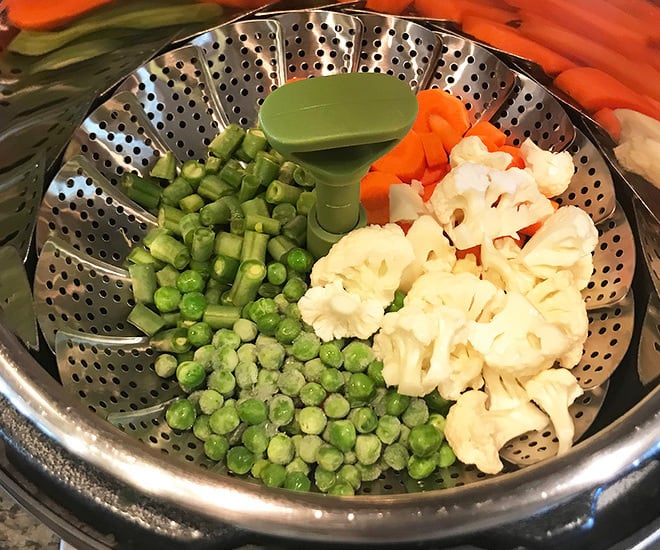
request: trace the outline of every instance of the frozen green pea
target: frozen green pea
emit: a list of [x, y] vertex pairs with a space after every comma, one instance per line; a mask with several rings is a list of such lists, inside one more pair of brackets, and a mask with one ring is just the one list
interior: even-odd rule
[[451, 401], [447, 400], [440, 395], [437, 389], [424, 396], [424, 401], [425, 400], [429, 409], [433, 413], [437, 413], [441, 415], [446, 416], [452, 403]]
[[193, 353], [193, 359], [203, 365], [204, 368], [207, 373], [210, 373], [213, 369], [214, 360], [216, 352], [216, 348], [210, 344], [206, 344], [196, 349]]
[[201, 412], [205, 415], [210, 415], [222, 406], [224, 402], [224, 398], [222, 394], [212, 389], [208, 389], [201, 392], [198, 401], [198, 406]]
[[348, 417], [355, 427], [358, 433], [368, 433], [373, 432], [377, 428], [379, 420], [372, 408], [365, 407], [362, 407], [351, 410]]
[[236, 407], [240, 420], [250, 425], [254, 425], [259, 424], [265, 421], [267, 417], [267, 407], [265, 403], [257, 399], [251, 398], [250, 399], [246, 399], [238, 403]]
[[368, 376], [372, 379], [377, 387], [385, 387], [386, 385], [385, 381], [382, 374], [383, 368], [384, 366], [382, 361], [378, 360], [374, 360], [368, 365], [367, 372]]
[[215, 370], [208, 375], [206, 384], [208, 389], [214, 390], [226, 397], [233, 394], [236, 384], [236, 380], [234, 376], [231, 372], [222, 370]]
[[303, 459], [298, 456], [294, 456], [291, 462], [286, 465], [286, 469], [287, 473], [292, 472], [300, 472], [308, 475], [310, 471], [310, 467]]
[[361, 341], [356, 340], [349, 343], [342, 351], [344, 360], [343, 363], [345, 369], [350, 372], [364, 372], [372, 361], [374, 360], [374, 353], [371, 347], [367, 344]]
[[297, 445], [297, 452], [299, 457], [306, 463], [315, 463], [317, 454], [319, 449], [323, 444], [323, 440], [317, 435], [308, 435], [310, 434], [302, 436]]
[[250, 471], [255, 461], [255, 455], [243, 446], [237, 446], [229, 449], [226, 456], [226, 464], [229, 471], [241, 475], [245, 474]]
[[340, 496], [353, 496], [355, 493], [355, 491], [351, 484], [345, 481], [337, 479], [337, 480], [327, 491], [329, 495]]
[[340, 390], [344, 384], [344, 378], [342, 374], [338, 369], [334, 368], [326, 368], [320, 375], [319, 379], [319, 383], [323, 386], [326, 391], [331, 392], [336, 392]]
[[295, 471], [293, 472], [288, 472], [285, 479], [284, 486], [285, 488], [290, 490], [308, 492], [311, 488], [311, 482], [306, 474], [299, 472]]
[[193, 433], [197, 439], [204, 441], [210, 436], [212, 432], [209, 425], [209, 415], [198, 415], [193, 424], [192, 429]]
[[407, 408], [411, 400], [409, 396], [399, 394], [396, 390], [390, 390], [385, 394], [384, 401], [386, 414], [393, 416], [401, 416]]
[[313, 333], [307, 332], [303, 332], [293, 341], [292, 348], [292, 353], [294, 357], [301, 361], [308, 361], [317, 357], [321, 343], [320, 338]]
[[189, 292], [182, 295], [181, 300], [179, 304], [179, 308], [182, 318], [186, 320], [198, 321], [202, 319], [207, 306], [206, 299], [202, 293], [194, 291], [196, 292]]
[[328, 441], [339, 450], [343, 452], [347, 452], [353, 449], [356, 443], [356, 438], [357, 436], [354, 424], [348, 420], [336, 420], [329, 423], [328, 428]]
[[384, 443], [389, 445], [395, 442], [399, 437], [401, 433], [401, 422], [397, 417], [389, 415], [384, 415], [378, 420], [378, 424], [375, 432], [378, 438]]
[[263, 458], [257, 458], [258, 455], [255, 455], [255, 460], [250, 470], [251, 475], [256, 479], [261, 479], [261, 474], [265, 467], [271, 463], [267, 459]]
[[239, 361], [256, 362], [257, 360], [257, 349], [255, 343], [244, 343], [236, 350]]
[[248, 389], [253, 387], [257, 383], [259, 369], [256, 363], [245, 361], [239, 361], [234, 371], [237, 385], [242, 389]]
[[420, 398], [413, 398], [404, 412], [401, 418], [403, 423], [410, 428], [426, 423], [429, 418], [428, 406], [424, 400]]
[[319, 349], [319, 357], [323, 364], [329, 367], [335, 368], [339, 368], [343, 363], [344, 358], [340, 346], [334, 341], [322, 343]]
[[234, 330], [223, 328], [217, 330], [213, 336], [212, 343], [216, 348], [226, 347], [230, 348], [234, 350], [238, 349], [241, 343], [241, 339], [237, 333]]
[[318, 407], [304, 407], [303, 409], [299, 410], [297, 418], [303, 433], [317, 435], [324, 431], [327, 421], [326, 415], [322, 409]]
[[282, 464], [270, 463], [265, 466], [261, 472], [260, 478], [264, 484], [269, 487], [279, 487], [283, 486], [286, 478], [286, 472], [285, 468]]
[[292, 420], [294, 416], [295, 408], [293, 401], [289, 396], [279, 394], [274, 396], [269, 402], [268, 407], [268, 417], [271, 422], [277, 426], [283, 426], [289, 424]]
[[383, 471], [382, 465], [378, 462], [372, 464], [366, 465], [359, 462], [354, 464], [360, 473], [361, 478], [363, 482], [373, 481], [379, 478]]
[[350, 374], [346, 382], [346, 386], [345, 388], [346, 394], [352, 404], [365, 404], [369, 402], [373, 396], [375, 391], [375, 383], [367, 374], [360, 372]]
[[361, 477], [360, 472], [357, 467], [353, 464], [343, 464], [337, 473], [337, 480], [347, 483], [355, 490], [359, 489], [361, 485]]
[[182, 390], [188, 393], [199, 387], [203, 384], [206, 377], [206, 372], [202, 364], [195, 361], [185, 361], [178, 364], [176, 371], [176, 378]]
[[382, 448], [382, 444], [379, 438], [374, 434], [359, 434], [356, 439], [355, 450], [359, 463], [366, 465], [374, 464], [380, 457]]
[[301, 321], [286, 317], [280, 320], [275, 331], [275, 336], [278, 341], [283, 344], [290, 344], [302, 333], [302, 326]]
[[179, 430], [186, 430], [192, 427], [196, 418], [196, 413], [194, 405], [188, 399], [178, 399], [168, 406], [165, 417], [167, 423], [172, 429]]
[[249, 319], [239, 318], [234, 324], [232, 328], [233, 332], [238, 336], [241, 342], [251, 342], [257, 337], [258, 333], [257, 327], [255, 323]]
[[278, 342], [274, 342], [269, 344], [261, 346], [257, 346], [257, 358], [262, 367], [272, 370], [277, 370], [281, 368], [286, 356], [286, 351], [282, 345]]
[[425, 458], [433, 455], [440, 448], [443, 438], [441, 433], [432, 425], [427, 423], [414, 426], [411, 430], [408, 441], [408, 446], [415, 456]]
[[446, 441], [442, 443], [442, 444], [438, 452], [437, 459], [437, 463], [440, 468], [444, 468], [448, 467], [452, 465], [456, 462], [456, 457], [452, 449]]
[[319, 384], [314, 382], [308, 382], [300, 389], [299, 396], [303, 404], [307, 406], [319, 406], [324, 400], [327, 394], [323, 387]]
[[162, 378], [171, 378], [176, 372], [178, 364], [178, 360], [174, 355], [170, 354], [160, 354], [156, 359], [154, 363], [154, 369], [157, 375]]
[[326, 368], [318, 357], [304, 362], [301, 371], [305, 378], [309, 382], [320, 382], [321, 376]]
[[281, 373], [278, 380], [278, 387], [283, 394], [293, 397], [299, 395], [300, 391], [305, 384], [305, 378], [301, 372], [296, 370], [290, 370]]
[[200, 292], [204, 290], [205, 282], [202, 274], [196, 271], [188, 269], [180, 273], [176, 282], [176, 287], [181, 293]]
[[210, 434], [208, 438], [204, 442], [204, 452], [207, 457], [212, 460], [217, 461], [224, 459], [229, 449], [229, 442], [225, 436], [217, 434]]
[[202, 321], [200, 322], [196, 322], [189, 327], [187, 335], [189, 341], [193, 346], [198, 347], [203, 346], [210, 343], [212, 339], [212, 330], [208, 323]]
[[343, 453], [335, 447], [324, 443], [318, 450], [316, 460], [320, 467], [329, 471], [336, 471], [343, 463]]
[[444, 433], [446, 422], [445, 417], [438, 413], [431, 413], [429, 416], [428, 423], [434, 426], [443, 437], [444, 439]]
[[294, 447], [290, 437], [285, 434], [279, 433], [273, 436], [268, 445], [267, 450], [267, 456], [270, 461], [276, 464], [286, 465], [294, 458]]
[[330, 393], [327, 397], [323, 404], [323, 410], [328, 418], [337, 419], [343, 418], [347, 416], [350, 410], [350, 405], [347, 399], [342, 395], [338, 393]]
[[315, 485], [320, 491], [325, 493], [335, 484], [336, 480], [336, 473], [324, 469], [320, 467], [317, 467], [314, 474]]
[[224, 435], [228, 434], [237, 428], [241, 422], [237, 411], [235, 407], [225, 405], [221, 408], [216, 410], [210, 417], [209, 424], [213, 432], [217, 434]]
[[437, 461], [435, 457], [420, 457], [416, 455], [412, 455], [409, 459], [407, 469], [408, 474], [412, 479], [421, 480], [430, 476], [435, 470], [437, 465]]
[[383, 452], [383, 460], [389, 467], [396, 471], [401, 471], [407, 467], [410, 456], [406, 447], [400, 443], [397, 442], [387, 446]]
[[244, 446], [256, 455], [260, 456], [265, 452], [268, 446], [270, 439], [264, 425], [252, 425], [247, 427], [241, 436], [241, 441]]

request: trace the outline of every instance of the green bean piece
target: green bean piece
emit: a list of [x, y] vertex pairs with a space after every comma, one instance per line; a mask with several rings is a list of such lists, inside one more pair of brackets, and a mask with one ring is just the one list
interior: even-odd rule
[[237, 197], [233, 195], [225, 195], [199, 209], [199, 214], [202, 225], [206, 226], [210, 226], [229, 223], [232, 218], [233, 213], [237, 211], [240, 207]]
[[267, 153], [264, 151], [259, 151], [255, 157], [254, 175], [259, 181], [260, 185], [266, 186], [278, 176], [280, 169], [280, 165], [271, 154]]
[[293, 176], [294, 172], [298, 165], [291, 161], [285, 161], [281, 164], [279, 173], [277, 178], [284, 183], [290, 184], [294, 181]]
[[204, 312], [203, 321], [209, 324], [212, 329], [231, 328], [236, 321], [240, 318], [240, 308], [233, 306], [217, 304], [219, 305], [214, 305], [209, 304]]
[[216, 201], [222, 197], [234, 194], [235, 190], [231, 185], [226, 182], [217, 174], [208, 174], [203, 177], [198, 186], [196, 191], [198, 195], [210, 201]]
[[299, 166], [294, 170], [294, 181], [302, 187], [309, 188], [314, 188], [316, 183], [314, 177], [309, 171]]
[[298, 198], [296, 202], [296, 209], [297, 213], [304, 216], [308, 216], [316, 202], [316, 191], [303, 191]]
[[284, 395], [278, 394], [271, 399], [268, 404], [268, 418], [275, 426], [283, 426], [288, 424], [293, 420], [295, 409], [293, 401], [290, 397]]
[[374, 382], [376, 387], [385, 387], [386, 385], [385, 381], [382, 374], [383, 368], [383, 362], [379, 360], [373, 360], [367, 368], [367, 374]]
[[180, 200], [194, 193], [194, 190], [191, 184], [183, 177], [179, 176], [163, 189], [161, 197], [161, 201], [163, 205], [178, 206]]
[[355, 446], [357, 438], [356, 430], [354, 424], [349, 420], [340, 419], [332, 421], [328, 424], [328, 441], [338, 449], [343, 452], [351, 451]]
[[288, 472], [285, 479], [284, 484], [284, 488], [295, 491], [299, 491], [306, 492], [310, 491], [311, 487], [311, 482], [305, 473], [299, 472], [293, 471], [295, 472]]
[[442, 444], [438, 452], [437, 457], [437, 464], [440, 468], [444, 468], [448, 467], [452, 465], [456, 462], [456, 457], [452, 449], [449, 444], [445, 440]]
[[216, 461], [222, 461], [228, 453], [230, 444], [228, 440], [225, 436], [217, 434], [210, 434], [204, 442], [204, 446], [203, 446], [205, 455], [210, 459]]
[[[299, 247], [304, 246], [306, 242], [307, 230], [307, 217], [303, 215], [298, 214], [281, 228], [281, 233], [292, 241]], [[307, 266], [310, 257], [312, 264], [313, 262], [313, 258], [310, 253], [303, 249], [310, 256], [305, 258], [303, 263], [298, 261], [299, 268], [297, 269], [289, 264], [290, 267], [295, 270], [301, 272], [307, 272], [311, 270], [311, 265]], [[297, 254], [302, 257], [302, 252]]]
[[335, 472], [331, 472], [319, 467], [317, 467], [314, 474], [315, 482], [316, 487], [323, 493], [327, 493], [336, 482], [336, 476]]
[[308, 406], [299, 410], [297, 418], [302, 432], [306, 434], [317, 435], [323, 432], [327, 423], [327, 418], [323, 410], [318, 407]]
[[413, 398], [401, 417], [404, 424], [410, 428], [426, 423], [429, 419], [429, 414], [428, 407], [423, 399], [419, 398]]
[[221, 255], [217, 255], [213, 262], [211, 275], [214, 280], [225, 283], [229, 283], [235, 280], [241, 262], [237, 259], [232, 257]]
[[198, 212], [205, 204], [205, 200], [195, 192], [180, 199], [178, 203], [178, 207], [185, 213], [193, 213]]
[[241, 252], [241, 261], [244, 262], [250, 260], [260, 262], [265, 265], [267, 248], [270, 235], [251, 230], [246, 230], [243, 235], [243, 246]]
[[158, 225], [177, 235], [181, 235], [180, 221], [186, 213], [174, 206], [162, 203], [158, 211]]
[[190, 350], [191, 345], [187, 338], [187, 329], [183, 328], [172, 328], [159, 331], [150, 338], [150, 346], [156, 351], [160, 351], [168, 353], [176, 353], [174, 354], [184, 353]]
[[254, 464], [256, 459], [255, 455], [243, 446], [237, 446], [229, 449], [227, 453], [225, 462], [229, 471], [236, 474], [242, 475], [248, 473]]
[[196, 413], [194, 405], [186, 399], [178, 399], [170, 404], [167, 409], [165, 415], [166, 422], [172, 429], [179, 430], [189, 430], [193, 425], [196, 418]]
[[286, 352], [283, 346], [277, 342], [275, 342], [270, 344], [262, 346], [257, 346], [257, 356], [259, 364], [264, 368], [270, 370], [279, 370], [283, 364], [286, 356]]
[[198, 406], [201, 412], [205, 415], [211, 415], [224, 404], [224, 398], [222, 394], [212, 389], [206, 389], [201, 392], [198, 402]]
[[157, 279], [155, 270], [153, 264], [133, 264], [128, 266], [129, 275], [131, 279], [133, 294], [136, 302], [146, 304], [154, 304], [154, 293], [157, 288]]
[[152, 256], [150, 252], [145, 247], [134, 247], [127, 256], [126, 259], [129, 264], [142, 265], [151, 265], [155, 270], [160, 269], [165, 265], [163, 261], [158, 260]]
[[440, 395], [437, 389], [424, 396], [424, 401], [425, 400], [430, 411], [441, 415], [446, 416], [452, 403], [452, 401], [447, 400]]
[[196, 160], [187, 160], [182, 165], [180, 173], [180, 177], [184, 178], [194, 189], [197, 189], [206, 172], [205, 165]]
[[188, 328], [187, 337], [192, 346], [198, 347], [203, 346], [211, 342], [213, 332], [210, 326], [204, 322], [196, 322]]
[[245, 172], [239, 162], [232, 163], [230, 160], [223, 166], [218, 175], [236, 191], [240, 187], [242, 180], [245, 175]]
[[253, 342], [257, 335], [257, 329], [256, 325], [253, 321], [243, 318], [236, 321], [236, 322], [233, 326], [233, 330], [235, 334], [239, 337], [241, 342]]
[[204, 383], [206, 376], [206, 372], [203, 365], [195, 361], [184, 361], [179, 364], [176, 370], [176, 378], [181, 388], [184, 392], [189, 393], [198, 388]]
[[240, 260], [243, 243], [243, 237], [241, 236], [226, 232], [221, 232], [216, 235], [214, 254], [225, 256], [239, 260]]
[[398, 416], [402, 415], [409, 405], [411, 401], [410, 396], [400, 395], [397, 391], [392, 389], [387, 392], [384, 398], [386, 414], [399, 417]]
[[326, 391], [331, 392], [337, 392], [344, 384], [344, 378], [341, 372], [334, 368], [327, 368], [321, 373], [319, 381]]
[[410, 457], [408, 450], [405, 446], [400, 443], [393, 443], [385, 448], [383, 452], [383, 461], [391, 468], [396, 471], [401, 471], [407, 467]]
[[226, 370], [213, 370], [208, 376], [206, 382], [207, 388], [214, 390], [223, 395], [225, 398], [232, 395], [234, 391], [237, 382], [234, 374]]
[[415, 480], [421, 480], [430, 476], [435, 470], [437, 466], [437, 461], [432, 457], [422, 457], [415, 455], [411, 455], [408, 461], [407, 468], [408, 475]]
[[200, 219], [200, 214], [196, 211], [191, 213], [185, 213], [179, 222], [179, 230], [184, 243], [188, 246], [191, 244], [194, 231], [202, 226]]
[[412, 427], [409, 436], [408, 445], [415, 456], [426, 458], [433, 455], [441, 446], [443, 438], [442, 434], [431, 424], [422, 424]]
[[240, 149], [248, 159], [254, 159], [260, 151], [264, 151], [267, 146], [267, 140], [262, 130], [257, 128], [248, 129], [240, 147]]
[[177, 279], [176, 286], [179, 291], [183, 294], [193, 292], [201, 292], [205, 286], [205, 282], [201, 274], [196, 271], [188, 269], [180, 273]]
[[295, 243], [283, 235], [277, 235], [268, 240], [267, 250], [271, 257], [280, 262], [286, 261], [286, 257], [289, 252], [296, 247], [296, 243]]
[[343, 355], [340, 347], [333, 341], [322, 343], [319, 349], [319, 357], [322, 362], [329, 367], [338, 368], [343, 364]]
[[266, 281], [260, 285], [257, 292], [258, 296], [263, 297], [273, 298], [279, 294], [281, 289], [280, 287], [272, 284]]
[[171, 354], [165, 353], [158, 355], [154, 363], [154, 369], [157, 375], [162, 378], [169, 378], [175, 375], [178, 362], [175, 356]]
[[253, 362], [243, 361], [239, 361], [235, 368], [234, 373], [237, 385], [242, 389], [250, 389], [257, 383], [259, 370], [257, 364]]
[[303, 385], [299, 392], [300, 399], [305, 406], [318, 406], [322, 404], [327, 394], [321, 385], [315, 382], [308, 382]]
[[241, 144], [246, 132], [239, 124], [232, 123], [213, 139], [209, 145], [210, 152], [215, 156], [226, 162], [230, 159]]
[[297, 214], [296, 207], [292, 204], [284, 202], [274, 205], [272, 212], [272, 217], [280, 222], [281, 225], [284, 225], [294, 218]]
[[259, 192], [261, 188], [261, 184], [259, 178], [255, 175], [245, 173], [241, 181], [238, 193], [238, 198], [241, 203], [244, 203], [254, 198]]
[[279, 204], [286, 203], [295, 205], [303, 190], [293, 185], [286, 184], [274, 178], [267, 186], [265, 194], [265, 200], [272, 204]]
[[161, 260], [172, 265], [178, 270], [184, 269], [188, 264], [191, 258], [188, 250], [186, 246], [175, 238], [166, 234], [160, 234], [155, 238], [150, 247], [150, 251], [154, 258]]
[[143, 304], [138, 302], [132, 309], [127, 318], [129, 323], [148, 336], [152, 336], [159, 332], [165, 325], [165, 322], [162, 317]]
[[262, 425], [251, 425], [246, 428], [241, 437], [241, 441], [244, 446], [253, 453], [258, 456], [261, 456], [267, 449], [270, 439], [264, 426]]
[[242, 261], [239, 267], [229, 295], [229, 299], [234, 306], [241, 307], [252, 301], [256, 298], [258, 289], [260, 285], [266, 276], [266, 267], [262, 261], [255, 259], [247, 259]]
[[200, 227], [194, 231], [191, 244], [191, 256], [193, 260], [203, 262], [209, 260], [213, 254], [216, 234], [212, 229], [205, 227]]
[[370, 346], [364, 342], [358, 341], [351, 341], [343, 350], [344, 362], [344, 368], [348, 371], [354, 373], [367, 371], [368, 366], [374, 359], [374, 353]]
[[160, 202], [163, 189], [158, 183], [148, 178], [143, 178], [134, 173], [124, 172], [120, 181], [120, 188], [130, 199], [146, 209], [153, 212], [158, 208]]
[[220, 170], [223, 164], [223, 160], [219, 158], [211, 155], [206, 158], [205, 163], [204, 162], [206, 174], [217, 174]]
[[[157, 283], [159, 287], [167, 287], [165, 286], [176, 287], [176, 280], [180, 272], [170, 264], [166, 264], [164, 267], [156, 272]], [[178, 309], [178, 302], [177, 307]]]
[[348, 417], [355, 427], [356, 430], [360, 433], [370, 433], [376, 430], [379, 420], [373, 409], [366, 407], [359, 407], [351, 410]]
[[206, 441], [212, 434], [209, 424], [209, 416], [201, 414], [202, 415], [198, 415], [193, 424], [192, 429], [194, 436], [202, 441]]
[[163, 328], [174, 328], [178, 327], [181, 321], [181, 317], [179, 311], [172, 312], [160, 313], [161, 318], [164, 320], [165, 324]]
[[385, 415], [380, 417], [376, 430], [376, 434], [382, 442], [388, 445], [394, 443], [399, 437], [401, 433], [401, 423], [398, 417], [390, 415]]
[[363, 405], [369, 402], [375, 394], [375, 383], [367, 374], [360, 372], [356, 373], [351, 373], [346, 382], [346, 394], [352, 404], [359, 405]]
[[280, 374], [278, 381], [278, 386], [281, 392], [285, 395], [292, 397], [298, 396], [302, 388], [306, 384], [305, 378], [302, 373], [296, 370], [290, 370]]
[[171, 151], [167, 151], [162, 157], [161, 155], [151, 169], [149, 174], [151, 177], [171, 181], [175, 179], [177, 170], [177, 162], [175, 156]]
[[257, 214], [249, 213], [245, 215], [245, 229], [251, 231], [255, 231], [259, 233], [263, 233], [274, 236], [279, 234], [281, 230], [281, 224], [278, 220], [268, 216], [264, 216]]
[[224, 405], [224, 406], [216, 410], [210, 417], [209, 423], [213, 432], [222, 435], [228, 434], [234, 431], [240, 424], [240, 419], [236, 407]]
[[303, 332], [293, 341], [291, 353], [297, 359], [301, 361], [307, 361], [318, 356], [318, 353], [320, 348], [321, 342], [319, 338], [316, 334]]
[[287, 281], [282, 290], [283, 295], [291, 302], [297, 302], [300, 300], [307, 290], [307, 285], [301, 278], [297, 277], [292, 277]]
[[240, 419], [244, 422], [250, 425], [262, 424], [267, 418], [267, 407], [264, 402], [254, 398], [250, 398], [239, 402], [236, 408]]
[[270, 441], [267, 450], [267, 456], [270, 461], [276, 464], [285, 465], [289, 463], [294, 457], [294, 446], [290, 437], [282, 433], [278, 433], [273, 436]]

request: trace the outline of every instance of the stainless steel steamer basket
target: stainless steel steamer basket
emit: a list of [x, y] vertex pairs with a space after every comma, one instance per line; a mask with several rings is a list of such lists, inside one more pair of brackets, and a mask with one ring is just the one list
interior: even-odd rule
[[[164, 37], [142, 49], [137, 65], [118, 55], [110, 72], [99, 72], [98, 86], [73, 103], [65, 99], [75, 86], [42, 81], [42, 94], [30, 95], [1, 70], [9, 115], [0, 125], [0, 193], [12, 208], [5, 244], [13, 244], [34, 265], [33, 290], [43, 346], [53, 350], [59, 385], [10, 334], [11, 318], [3, 324], [0, 384], [6, 405], [0, 416], [7, 443], [49, 483], [100, 513], [178, 543], [238, 540], [242, 529], [276, 536], [334, 543], [490, 540], [502, 544], [552, 545], [581, 533], [593, 541], [612, 530], [607, 519], [616, 504], [636, 502], [647, 506], [642, 523], [657, 517], [658, 443], [660, 439], [660, 398], [657, 387], [659, 332], [657, 301], [659, 246], [657, 205], [628, 185], [646, 185], [613, 165], [611, 151], [586, 120], [525, 73], [517, 60], [500, 56], [444, 27], [343, 6], [296, 10], [279, 5], [203, 32]], [[179, 389], [154, 375], [148, 342], [124, 322], [133, 298], [123, 258], [157, 220], [123, 195], [116, 185], [123, 171], [145, 172], [168, 149], [182, 161], [202, 157], [211, 138], [231, 121], [252, 126], [264, 96], [292, 76], [332, 74], [351, 71], [385, 71], [409, 83], [413, 90], [440, 86], [464, 101], [474, 122], [483, 117], [502, 127], [514, 145], [529, 137], [545, 148], [571, 151], [578, 169], [561, 202], [585, 208], [600, 230], [594, 275], [585, 293], [591, 327], [582, 361], [573, 371], [586, 393], [571, 408], [580, 441], [568, 455], [552, 459], [557, 445], [553, 430], [527, 434], [508, 443], [501, 453], [509, 466], [504, 474], [488, 478], [471, 467], [455, 466], [421, 484], [390, 473], [365, 486], [360, 497], [345, 499], [268, 489], [224, 474], [206, 459], [195, 437], [170, 430], [163, 420], [163, 406]], [[36, 123], [28, 106], [49, 89], [54, 98], [43, 105]], [[49, 351], [42, 349], [38, 359], [53, 366]], [[52, 163], [70, 134], [61, 162]], [[80, 123], [94, 96], [99, 96], [87, 117]], [[154, 57], [152, 52], [165, 46], [166, 52]], [[27, 156], [17, 158], [16, 143]], [[627, 221], [634, 216], [637, 233]], [[51, 181], [42, 195], [39, 185]], [[636, 262], [636, 249], [645, 261]]]

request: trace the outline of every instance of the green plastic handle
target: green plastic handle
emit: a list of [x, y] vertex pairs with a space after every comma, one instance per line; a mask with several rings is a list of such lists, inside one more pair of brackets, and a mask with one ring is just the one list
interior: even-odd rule
[[260, 110], [260, 125], [272, 146], [287, 158], [301, 165], [315, 177], [317, 198], [315, 209], [309, 214], [308, 233], [308, 248], [317, 257], [324, 255], [333, 243], [346, 233], [366, 223], [366, 216], [360, 206], [360, 181], [373, 162], [395, 147], [411, 128], [417, 113], [417, 101], [408, 84], [393, 76], [380, 73], [348, 73], [295, 81], [277, 89], [266, 98]]

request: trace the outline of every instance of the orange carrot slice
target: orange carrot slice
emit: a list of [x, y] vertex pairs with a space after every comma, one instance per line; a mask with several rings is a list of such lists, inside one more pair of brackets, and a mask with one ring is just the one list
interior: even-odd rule
[[439, 137], [447, 154], [449, 154], [454, 147], [462, 138], [462, 133], [459, 131], [443, 117], [438, 115], [431, 115], [429, 119], [429, 125], [433, 133]]
[[[434, 188], [436, 184], [440, 182], [448, 172], [450, 168], [448, 164], [444, 164], [436, 168], [427, 168], [424, 173], [420, 181], [425, 188], [430, 187]], [[426, 190], [425, 193], [426, 196]]]
[[443, 145], [441, 138], [432, 132], [417, 132], [421, 140], [425, 155], [426, 163], [429, 168], [436, 168], [445, 165], [448, 161], [448, 157]]
[[604, 107], [593, 113], [592, 117], [612, 138], [615, 142], [619, 142], [621, 130], [621, 125], [618, 119], [615, 115], [613, 109], [606, 107]]
[[425, 153], [422, 141], [417, 133], [411, 129], [396, 147], [372, 164], [372, 170], [394, 174], [403, 181], [409, 183], [414, 179], [419, 179], [423, 174], [426, 167]]
[[113, 0], [60, 0], [56, 2], [49, 0], [6, 0], [3, 5], [8, 9], [8, 17], [12, 24], [21, 29], [42, 31], [55, 29], [94, 9], [109, 3]]
[[412, 3], [412, 0], [367, 0], [365, 8], [380, 12], [394, 14], [400, 14], [404, 11], [406, 7]]
[[459, 4], [456, 0], [444, 0], [440, 1], [436, 0], [415, 0], [414, 3], [415, 10], [418, 14], [427, 18], [454, 21], [459, 22], [462, 16]]
[[541, 66], [547, 74], [553, 75], [572, 67], [576, 66], [576, 63], [541, 43], [521, 36], [516, 30], [510, 27], [489, 21], [483, 18], [474, 16], [468, 16], [463, 19], [463, 31], [479, 40], [499, 49], [535, 62]]
[[555, 86], [569, 95], [589, 112], [593, 113], [605, 107], [613, 109], [620, 108], [629, 108], [660, 120], [660, 113], [654, 105], [639, 94], [623, 84], [613, 76], [601, 70], [590, 67], [579, 67], [564, 71], [554, 79]]
[[504, 132], [488, 121], [484, 120], [481, 120], [468, 129], [464, 136], [477, 136], [481, 138], [484, 143], [488, 146], [489, 151], [495, 151], [505, 144], [507, 135]]
[[505, 144], [499, 147], [499, 151], [505, 152], [510, 154], [514, 158], [510, 164], [507, 168], [513, 168], [513, 167], [522, 169], [525, 168], [525, 163], [523, 158], [521, 155], [519, 147], [514, 146]]
[[418, 115], [412, 128], [416, 131], [425, 132], [432, 131], [430, 123], [430, 117], [438, 115], [445, 119], [461, 136], [466, 132], [469, 127], [469, 119], [466, 107], [461, 100], [447, 92], [438, 88], [433, 88], [420, 91], [417, 95], [418, 105]]
[[389, 194], [390, 185], [403, 182], [395, 175], [390, 173], [377, 171], [372, 171], [362, 178], [360, 188], [360, 200], [366, 211], [367, 215], [367, 222], [370, 224], [384, 224], [389, 222], [390, 211]]

